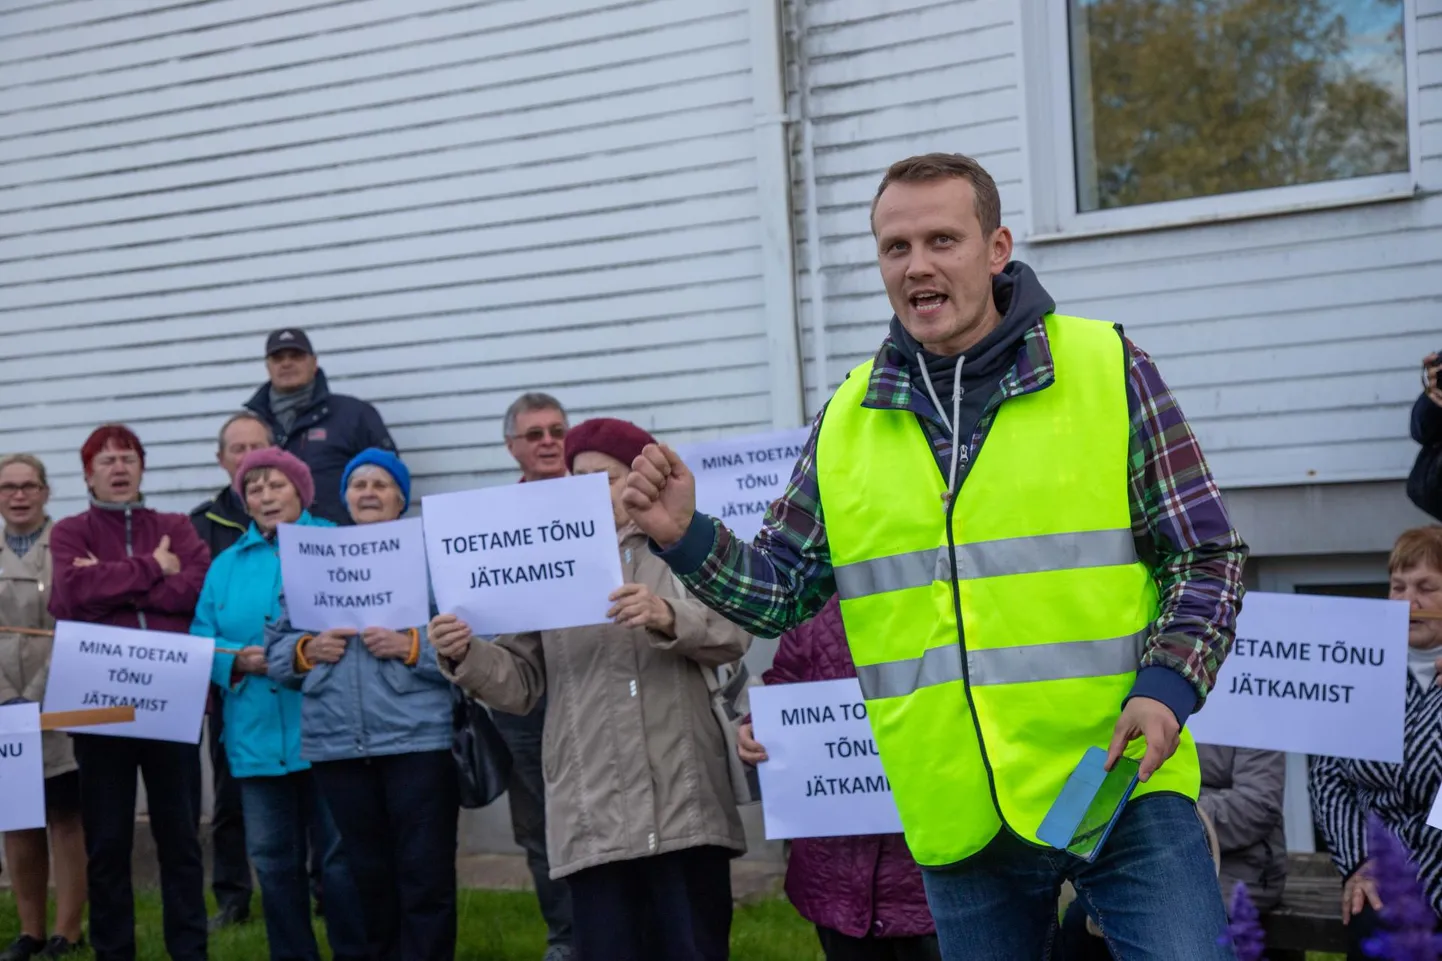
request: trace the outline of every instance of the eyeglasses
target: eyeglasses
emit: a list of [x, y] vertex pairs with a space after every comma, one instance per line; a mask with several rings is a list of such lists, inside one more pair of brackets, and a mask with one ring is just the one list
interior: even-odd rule
[[44, 485], [36, 482], [28, 482], [21, 484], [0, 484], [0, 499], [8, 499], [22, 493], [28, 496], [34, 496], [44, 489]]
[[111, 467], [118, 463], [130, 467], [138, 466], [141, 462], [137, 454], [107, 455], [97, 455], [92, 462], [93, 467], [103, 469]]
[[551, 438], [557, 440], [564, 440], [567, 433], [567, 427], [563, 425], [553, 425], [549, 428], [534, 427], [519, 435], [516, 435], [533, 444], [541, 442], [548, 433]]

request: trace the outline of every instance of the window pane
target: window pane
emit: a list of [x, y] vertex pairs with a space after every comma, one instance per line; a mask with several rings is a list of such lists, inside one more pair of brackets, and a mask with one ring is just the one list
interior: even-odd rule
[[1402, 0], [1069, 0], [1078, 210], [1086, 211], [1403, 171], [1408, 167]]

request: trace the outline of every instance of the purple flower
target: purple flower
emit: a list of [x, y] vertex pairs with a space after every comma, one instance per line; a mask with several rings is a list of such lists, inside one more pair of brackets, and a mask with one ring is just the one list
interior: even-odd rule
[[1382, 906], [1379, 912], [1382, 930], [1363, 944], [1364, 951], [1371, 957], [1391, 961], [1438, 961], [1442, 940], [1436, 933], [1437, 919], [1418, 879], [1417, 871], [1400, 839], [1387, 828], [1375, 814], [1370, 814], [1367, 822], [1368, 874], [1375, 883]]
[[1259, 914], [1249, 895], [1245, 883], [1238, 882], [1234, 887], [1230, 910], [1230, 921], [1217, 943], [1233, 948], [1237, 961], [1263, 961], [1265, 947], [1265, 932], [1260, 922]]

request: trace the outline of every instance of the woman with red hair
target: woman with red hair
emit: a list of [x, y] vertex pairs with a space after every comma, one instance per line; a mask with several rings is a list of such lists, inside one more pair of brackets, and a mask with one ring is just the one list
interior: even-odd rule
[[[198, 835], [202, 770], [198, 745], [111, 736], [77, 734], [72, 737], [80, 774], [82, 820], [86, 837], [91, 939], [97, 961], [133, 961], [136, 956], [134, 906], [131, 878], [137, 772], [144, 777], [152, 832], [160, 864], [164, 936], [167, 952], [174, 961], [204, 961], [207, 956], [207, 926], [202, 858]], [[146, 455], [138, 436], [122, 425], [105, 425], [93, 432], [82, 447], [81, 457], [92, 506], [86, 512], [57, 522], [50, 538], [54, 580], [48, 607], [54, 618], [149, 630], [187, 633], [211, 557], [185, 514], [162, 513], [146, 508], [140, 490]]]

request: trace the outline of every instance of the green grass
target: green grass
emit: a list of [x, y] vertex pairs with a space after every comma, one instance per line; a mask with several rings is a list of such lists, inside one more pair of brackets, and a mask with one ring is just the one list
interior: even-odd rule
[[[457, 961], [539, 961], [545, 948], [545, 929], [532, 893], [521, 891], [492, 891], [468, 890], [460, 893]], [[732, 930], [732, 958], [736, 961], [823, 961], [812, 927], [800, 918], [787, 901], [773, 899], [738, 907]], [[254, 961], [268, 957], [263, 926], [258, 919], [259, 901], [255, 900], [256, 921], [211, 935], [210, 961]], [[161, 911], [157, 892], [140, 892], [137, 908], [138, 961], [166, 961], [161, 930]], [[0, 948], [7, 944], [19, 934], [13, 899], [6, 890], [0, 894]], [[1308, 961], [1342, 961], [1342, 956], [1311, 953]], [[316, 925], [325, 958], [323, 925]]]
[[[458, 911], [459, 933], [456, 961], [539, 961], [545, 949], [545, 930], [533, 893], [522, 891], [496, 891], [462, 890]], [[771, 900], [739, 907], [733, 924], [732, 956], [735, 961], [822, 961], [814, 930], [785, 901]], [[259, 920], [259, 898], [255, 899], [252, 922], [211, 935], [210, 961], [254, 961], [268, 957], [263, 924]], [[155, 891], [138, 892], [137, 915], [138, 961], [165, 961], [159, 897]], [[0, 892], [0, 949], [19, 935], [14, 899], [7, 890]], [[317, 922], [316, 929], [326, 958], [322, 924]]]

